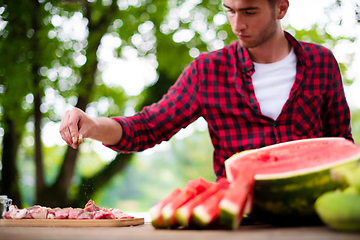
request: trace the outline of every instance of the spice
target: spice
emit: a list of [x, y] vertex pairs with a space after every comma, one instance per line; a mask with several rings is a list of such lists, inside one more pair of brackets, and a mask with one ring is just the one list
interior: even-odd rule
[[83, 141], [82, 135], [79, 135], [77, 138], [77, 142], [76, 143], [78, 147]]

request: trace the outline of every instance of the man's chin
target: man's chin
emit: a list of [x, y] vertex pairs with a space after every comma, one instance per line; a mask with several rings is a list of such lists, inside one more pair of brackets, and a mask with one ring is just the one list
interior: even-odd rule
[[242, 40], [238, 39], [238, 41], [241, 47], [244, 48], [252, 48], [253, 46], [252, 47], [253, 44], [246, 42], [245, 42]]

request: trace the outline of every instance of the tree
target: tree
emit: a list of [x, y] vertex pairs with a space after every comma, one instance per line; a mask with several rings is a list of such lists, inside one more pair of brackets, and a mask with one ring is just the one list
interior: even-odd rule
[[[39, 110], [40, 99], [42, 94], [38, 86], [40, 82], [40, 77], [37, 73], [39, 67], [43, 65], [42, 58], [46, 58], [48, 48], [42, 51], [38, 51], [44, 41], [49, 41], [43, 34], [46, 29], [40, 29], [40, 25], [41, 19], [44, 15], [44, 11], [37, 2], [30, 4], [18, 4], [14, 1], [10, 1], [1, 4], [3, 11], [6, 9], [3, 16], [7, 21], [6, 28], [1, 31], [1, 46], [0, 50], [2, 55], [7, 57], [1, 59], [2, 72], [0, 80], [2, 88], [4, 89], [1, 104], [3, 109], [1, 125], [4, 130], [2, 158], [3, 171], [2, 172], [1, 191], [11, 196], [16, 204], [20, 202], [19, 186], [16, 162], [21, 137], [25, 129], [25, 125], [31, 117], [35, 119], [35, 135], [38, 137], [40, 132], [40, 121], [41, 116]], [[36, 161], [38, 165], [38, 171], [41, 171], [41, 157], [39, 137], [37, 139], [36, 144]], [[27, 101], [33, 101], [37, 108], [34, 114]], [[39, 17], [37, 20], [32, 13], [37, 12]], [[40, 184], [43, 176], [39, 174], [38, 180]], [[22, 13], [20, 17], [14, 13], [18, 11]]]
[[[91, 99], [97, 72], [97, 60], [96, 53], [102, 37], [107, 31], [108, 26], [115, 20], [119, 13], [116, 1], [108, 6], [103, 5], [99, 2], [91, 3], [84, 1], [72, 4], [63, 4], [59, 1], [28, 1], [19, 5], [16, 1], [5, 1], [2, 5], [3, 15], [6, 25], [2, 32], [2, 43], [1, 50], [4, 55], [15, 59], [3, 59], [3, 71], [1, 82], [4, 92], [2, 100], [3, 113], [1, 123], [5, 133], [3, 139], [1, 192], [10, 196], [16, 204], [21, 205], [19, 190], [16, 165], [17, 154], [22, 134], [24, 133], [25, 124], [29, 121], [34, 122], [34, 133], [35, 145], [34, 158], [36, 165], [36, 203], [53, 206], [62, 206], [70, 203], [67, 192], [73, 175], [78, 152], [70, 148], [66, 151], [61, 169], [55, 182], [51, 185], [45, 185], [42, 153], [41, 132], [41, 126], [44, 121], [58, 121], [59, 117], [53, 114], [53, 110], [43, 114], [41, 108], [44, 92], [49, 87], [60, 93], [65, 99], [75, 94], [78, 96], [76, 106], [84, 110]], [[65, 44], [76, 44], [76, 40], [72, 39], [63, 41], [59, 38], [47, 35], [55, 32], [50, 22], [53, 17], [58, 14], [68, 14], [72, 16], [80, 11], [87, 14], [89, 34], [85, 54], [87, 60], [85, 64], [77, 64], [73, 55], [85, 50], [84, 45], [81, 49], [69, 48]], [[72, 77], [65, 79], [58, 77], [52, 79], [46, 74], [46, 70], [59, 70], [63, 65], [73, 71]], [[130, 158], [126, 155], [119, 155], [118, 160], [113, 162], [107, 169], [119, 170]], [[33, 107], [25, 103], [25, 96], [30, 96]], [[98, 12], [98, 6], [101, 10], [102, 16], [90, 17], [94, 13]], [[65, 89], [61, 84], [69, 85]], [[78, 83], [73, 81], [79, 78]], [[121, 93], [117, 99], [121, 99]], [[117, 168], [115, 163], [119, 163]]]
[[[74, 184], [73, 180], [80, 151], [67, 147], [54, 180], [50, 182], [46, 181], [47, 177], [44, 168], [44, 147], [41, 137], [42, 127], [48, 122], [59, 122], [61, 118], [56, 108], [56, 102], [50, 103], [46, 102], [47, 91], [52, 91], [60, 102], [86, 110], [95, 105], [106, 95], [110, 107], [104, 111], [97, 111], [95, 115], [102, 116], [123, 115], [128, 99], [136, 102], [135, 110], [139, 109], [158, 100], [175, 81], [185, 66], [202, 51], [211, 51], [235, 40], [227, 21], [220, 1], [208, 0], [173, 0], [169, 1], [161, 0], [154, 1], [148, 0], [121, 1], [109, 0], [48, 0], [28, 1], [0, 0], [0, 44], [0, 52], [2, 56], [8, 56], [0, 59], [1, 126], [4, 131], [2, 142], [2, 164], [0, 192], [12, 198], [17, 205], [21, 207], [21, 198], [19, 188], [19, 176], [18, 155], [24, 147], [22, 141], [26, 134], [32, 134], [34, 141], [34, 148], [29, 152], [36, 165], [36, 186], [35, 203], [50, 206], [82, 206], [99, 189], [107, 183], [131, 161], [132, 154], [118, 154], [115, 159], [91, 176], [80, 176], [78, 182]], [[119, 58], [124, 58], [124, 49], [133, 49], [139, 57], [156, 59], [158, 79], [154, 85], [148, 87], [138, 96], [128, 96], [121, 87], [107, 86], [101, 79], [102, 66], [97, 54], [103, 38], [109, 34], [121, 42], [114, 53]], [[69, 26], [74, 19], [80, 19], [86, 36], [79, 37], [64, 33], [64, 25]], [[316, 28], [306, 34], [316, 41], [338, 40], [327, 34], [318, 34]], [[294, 30], [300, 39], [305, 33]], [[73, 189], [77, 194], [70, 194], [68, 189]], [[29, 131], [28, 126], [34, 126]]]
[[[105, 93], [108, 98], [111, 98], [120, 110], [127, 98], [121, 90], [108, 87], [100, 81], [97, 85], [95, 80], [99, 79], [98, 59], [96, 53], [104, 35], [110, 33], [120, 36], [124, 44], [120, 46], [118, 52], [120, 57], [122, 47], [131, 46], [138, 50], [140, 56], [152, 55], [156, 54], [159, 65], [158, 69], [160, 78], [157, 85], [165, 86], [160, 91], [150, 92], [156, 87], [150, 88], [143, 96], [145, 100], [139, 103], [137, 108], [155, 100], [146, 100], [147, 96], [158, 100], [179, 74], [184, 66], [191, 60], [185, 42], [174, 44], [172, 38], [177, 28], [163, 34], [160, 29], [170, 10], [176, 6], [181, 7], [185, 2], [178, 2], [157, 1], [153, 3], [149, 1], [138, 1], [132, 5], [124, 2], [110, 1], [52, 1], [41, 0], [37, 2], [29, 1], [22, 4], [20, 9], [15, 1], [5, 1], [1, 4], [3, 11], [2, 16], [7, 25], [2, 31], [2, 51], [7, 51], [9, 45], [16, 49], [3, 55], [26, 58], [21, 69], [31, 68], [27, 77], [32, 80], [28, 82], [22, 71], [4, 72], [2, 79], [2, 85], [5, 90], [2, 105], [4, 111], [2, 119], [2, 126], [4, 130], [2, 161], [2, 183], [1, 192], [7, 194], [14, 199], [14, 203], [21, 205], [17, 175], [16, 160], [20, 142], [26, 123], [30, 121], [34, 123], [34, 134], [35, 144], [34, 157], [36, 165], [36, 203], [51, 206], [82, 205], [86, 199], [69, 199], [68, 191], [74, 172], [78, 151], [67, 147], [59, 173], [53, 184], [46, 184], [44, 180], [44, 173], [41, 138], [41, 126], [47, 121], [59, 121], [62, 116], [57, 116], [53, 108], [46, 111], [41, 111], [44, 93], [48, 88], [52, 88], [68, 102], [73, 96], [77, 97], [75, 106], [85, 110], [90, 103], [96, 101]], [[110, 179], [113, 174], [121, 170], [130, 159], [131, 155], [119, 154], [111, 163], [94, 176], [90, 178], [83, 177], [78, 189], [79, 193], [87, 191], [87, 197]], [[70, 38], [61, 39], [60, 27], [51, 24], [55, 17], [70, 18], [80, 13], [86, 22], [88, 36], [82, 41]], [[152, 23], [153, 27], [152, 37], [156, 39], [152, 46], [144, 49], [141, 45], [137, 46], [131, 41], [134, 34], [139, 34], [138, 28], [145, 23]], [[218, 12], [218, 3], [205, 1], [201, 4], [208, 7], [214, 12]], [[171, 55], [177, 56], [179, 61], [169, 67], [167, 61]], [[194, 46], [207, 46], [198, 35], [194, 39]], [[189, 10], [196, 12], [204, 11], [204, 7], [195, 3]], [[63, 68], [71, 70], [71, 75], [62, 79], [60, 72]], [[112, 112], [108, 110], [105, 116], [122, 115], [122, 111]], [[119, 19], [128, 23], [120, 29], [116, 21]], [[17, 132], [8, 127], [7, 123], [16, 124]], [[78, 63], [76, 57], [81, 56], [87, 60], [83, 63]], [[15, 81], [8, 81], [9, 77], [13, 79], [18, 74], [18, 83], [11, 85]], [[22, 91], [15, 100], [12, 91]], [[7, 111], [15, 113], [6, 121]], [[15, 122], [22, 112], [24, 116], [19, 123]], [[17, 41], [22, 42], [17, 45], [25, 47], [17, 48], [12, 44]], [[28, 100], [32, 105], [23, 100], [28, 96], [33, 99]], [[6, 104], [7, 100], [13, 103], [16, 108]], [[209, 20], [202, 14], [205, 23]], [[3, 66], [9, 66], [9, 62], [4, 62]], [[40, 14], [30, 14], [35, 12]]]

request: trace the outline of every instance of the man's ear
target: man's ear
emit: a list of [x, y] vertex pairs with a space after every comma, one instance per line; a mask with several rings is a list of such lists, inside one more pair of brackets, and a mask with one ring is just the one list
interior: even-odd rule
[[279, 0], [277, 4], [276, 5], [276, 9], [277, 19], [279, 20], [283, 18], [286, 14], [289, 6], [289, 1], [287, 0]]

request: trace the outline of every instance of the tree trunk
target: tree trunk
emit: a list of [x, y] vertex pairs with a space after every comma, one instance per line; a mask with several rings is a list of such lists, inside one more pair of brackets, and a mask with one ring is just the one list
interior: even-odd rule
[[[44, 174], [43, 164], [42, 145], [41, 132], [42, 112], [40, 111], [41, 101], [43, 94], [43, 89], [39, 85], [40, 81], [40, 77], [38, 71], [41, 66], [40, 62], [41, 54], [36, 54], [32, 61], [33, 64], [32, 69], [33, 83], [34, 107], [34, 123], [35, 127], [34, 131], [35, 143], [35, 155], [36, 177], [36, 192], [35, 203], [37, 203], [41, 197], [39, 195], [40, 191], [41, 193], [45, 187]], [[32, 52], [40, 53], [42, 49], [42, 46], [40, 46], [40, 38], [39, 33], [41, 29], [40, 28], [41, 22], [40, 24], [41, 18], [40, 20], [36, 13], [35, 15], [32, 15], [32, 26], [35, 33], [34, 38], [31, 42], [30, 47]], [[34, 12], [40, 12], [41, 5], [37, 0], [34, 4]]]
[[41, 124], [42, 114], [40, 110], [41, 101], [41, 97], [39, 95], [35, 95], [34, 100], [34, 108], [35, 130], [34, 128], [35, 134], [35, 155], [36, 177], [36, 196], [35, 203], [39, 202], [40, 198], [39, 193], [43, 190], [45, 186], [44, 179], [43, 160], [42, 153], [41, 129]]
[[22, 203], [20, 195], [18, 173], [16, 165], [17, 154], [19, 146], [20, 140], [20, 135], [16, 127], [14, 122], [6, 118], [6, 108], [2, 117], [4, 118], [3, 122], [5, 126], [3, 126], [5, 131], [2, 142], [3, 147], [2, 148], [2, 168], [1, 195], [6, 195], [13, 200], [13, 204], [15, 204], [20, 207]]

